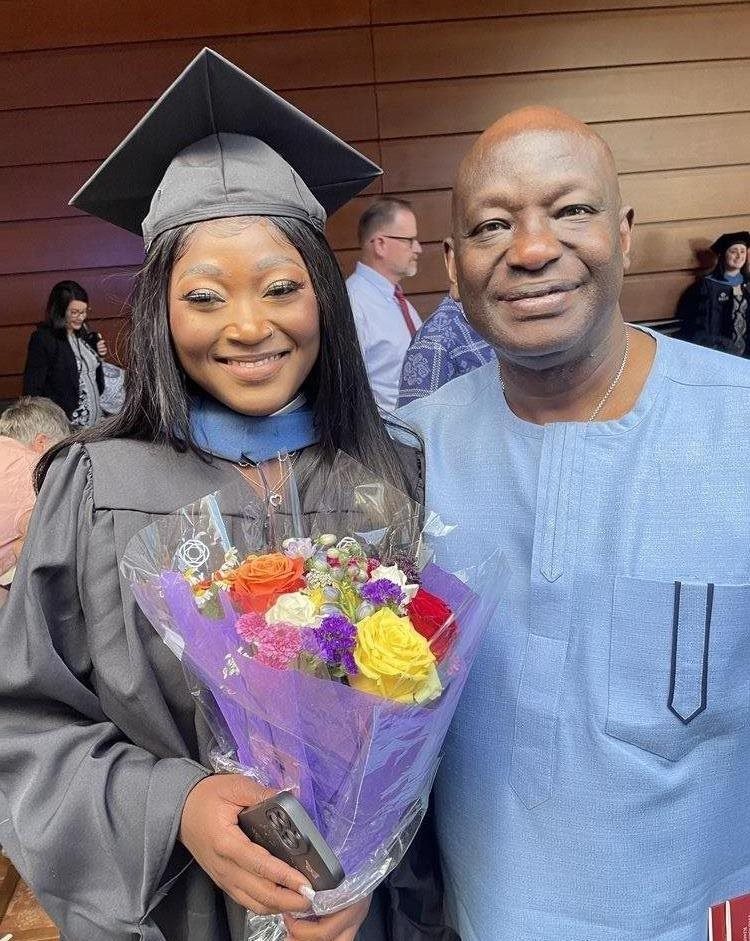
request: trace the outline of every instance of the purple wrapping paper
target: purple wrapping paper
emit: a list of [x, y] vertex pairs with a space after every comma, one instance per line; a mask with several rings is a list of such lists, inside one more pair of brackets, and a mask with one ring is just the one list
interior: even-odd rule
[[171, 627], [184, 642], [183, 662], [211, 692], [235, 744], [238, 763], [256, 772], [270, 787], [292, 788], [340, 860], [347, 876], [357, 872], [391, 844], [415, 803], [431, 783], [443, 742], [487, 619], [495, 602], [474, 594], [462, 581], [429, 564], [420, 577], [425, 588], [448, 603], [456, 616], [459, 631], [450, 651], [438, 668], [445, 688], [440, 698], [425, 706], [405, 705], [365, 694], [340, 683], [320, 679], [294, 670], [274, 670], [239, 654], [241, 643], [234, 630], [236, 615], [227, 596], [222, 592], [223, 618], [205, 617], [196, 606], [189, 585], [179, 573], [163, 572], [160, 580], [132, 586], [147, 617], [159, 612], [163, 633], [165, 605]]

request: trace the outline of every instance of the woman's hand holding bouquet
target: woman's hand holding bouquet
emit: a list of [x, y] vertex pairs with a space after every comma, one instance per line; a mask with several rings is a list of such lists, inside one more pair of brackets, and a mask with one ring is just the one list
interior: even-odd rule
[[275, 792], [256, 783], [243, 774], [214, 774], [206, 777], [191, 789], [183, 808], [179, 838], [199, 864], [219, 887], [240, 905], [258, 914], [273, 914], [283, 912], [309, 912], [313, 893], [309, 883], [297, 870], [270, 855], [265, 849], [251, 842], [237, 825], [238, 814], [243, 808], [259, 803]]

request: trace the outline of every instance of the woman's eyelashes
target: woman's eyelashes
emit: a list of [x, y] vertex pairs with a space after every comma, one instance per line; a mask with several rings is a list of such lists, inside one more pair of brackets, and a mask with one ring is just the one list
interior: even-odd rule
[[290, 279], [282, 279], [274, 282], [267, 287], [263, 296], [274, 297], [281, 297], [292, 294], [298, 291], [303, 287], [303, 283]]
[[[197, 307], [208, 307], [226, 302], [227, 298], [215, 291], [207, 289], [195, 289], [182, 294], [181, 300]], [[304, 283], [291, 279], [278, 279], [260, 291], [261, 296], [265, 298], [283, 298], [296, 293], [304, 287]]]
[[197, 306], [206, 306], [222, 302], [224, 300], [222, 296], [213, 291], [207, 290], [194, 290], [182, 295], [181, 300]]

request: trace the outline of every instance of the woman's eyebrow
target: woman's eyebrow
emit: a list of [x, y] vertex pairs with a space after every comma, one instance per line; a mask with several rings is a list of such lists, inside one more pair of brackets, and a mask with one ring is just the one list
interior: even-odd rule
[[178, 279], [178, 282], [188, 276], [197, 275], [204, 275], [214, 277], [220, 277], [223, 273], [222, 269], [217, 266], [210, 263], [198, 263], [183, 271]]
[[299, 260], [293, 257], [284, 255], [273, 255], [264, 257], [257, 261], [254, 267], [257, 272], [262, 272], [272, 268], [281, 266], [287, 264], [291, 264], [301, 268], [303, 267]]

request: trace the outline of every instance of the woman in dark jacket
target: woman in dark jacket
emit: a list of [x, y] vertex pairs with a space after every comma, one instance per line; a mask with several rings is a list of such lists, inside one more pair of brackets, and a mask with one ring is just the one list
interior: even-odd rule
[[47, 303], [46, 319], [34, 332], [30, 338], [24, 375], [23, 389], [24, 395], [45, 396], [62, 407], [72, 424], [79, 427], [93, 426], [102, 416], [100, 396], [104, 389], [104, 378], [101, 359], [108, 351], [99, 334], [87, 331], [85, 324], [88, 308], [88, 296], [84, 288], [74, 281], [61, 281], [53, 287]]
[[748, 332], [750, 317], [750, 286], [747, 275], [748, 248], [750, 241], [750, 232], [724, 233], [710, 248], [719, 257], [716, 266], [712, 272], [701, 279], [684, 297], [680, 304], [678, 315], [683, 320], [680, 337], [704, 346], [721, 350], [750, 359], [750, 336]]

